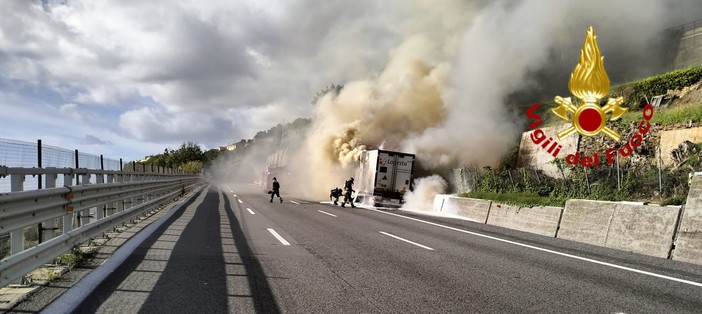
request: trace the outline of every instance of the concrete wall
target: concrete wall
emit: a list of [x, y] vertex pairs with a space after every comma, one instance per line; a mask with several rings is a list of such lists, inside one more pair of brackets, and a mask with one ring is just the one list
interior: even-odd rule
[[558, 225], [561, 214], [562, 208], [546, 206], [526, 207], [522, 207], [497, 203], [493, 202], [490, 208], [490, 212], [487, 220], [487, 224], [494, 225], [511, 229], [534, 233], [552, 237], [556, 235]]
[[[540, 170], [547, 175], [556, 178], [561, 178], [562, 176], [560, 171], [556, 165], [552, 163], [555, 158], [539, 145], [534, 144], [530, 137], [531, 131], [522, 133], [519, 151], [519, 164], [523, 166], [529, 166]], [[564, 157], [577, 151], [579, 140], [579, 135], [575, 133], [559, 141], [556, 134], [567, 127], [571, 124], [564, 124], [564, 125], [542, 128], [547, 137], [551, 137], [563, 146], [557, 157]], [[549, 112], [548, 114], [553, 114]]]
[[[492, 201], [486, 200], [465, 198], [452, 196], [448, 196], [443, 203], [443, 207], [438, 211], [444, 213], [461, 216], [477, 222], [484, 223], [487, 221], [488, 215]], [[436, 197], [435, 199], [435, 209], [436, 207]]]
[[672, 150], [677, 148], [679, 144], [683, 143], [684, 141], [688, 140], [694, 143], [698, 143], [702, 142], [702, 127], [695, 127], [697, 128], [678, 129], [674, 130], [662, 131], [661, 134], [660, 145], [663, 164], [669, 166], [673, 164], [671, 152]]
[[[677, 207], [650, 206], [637, 203], [611, 202], [584, 200], [569, 200], [564, 208], [543, 206], [531, 207], [520, 207], [483, 200], [442, 195], [435, 198], [435, 210], [468, 218], [475, 221], [506, 228], [621, 250], [639, 253], [658, 257], [667, 258], [672, 247], [681, 208]], [[677, 238], [674, 254], [675, 259], [702, 264], [702, 176], [695, 178], [695, 188], [690, 191], [698, 200], [688, 200], [690, 209], [685, 211], [681, 231]]]
[[686, 24], [681, 27], [682, 32], [674, 64], [676, 68], [682, 68], [692, 66], [702, 65], [702, 38], [702, 19], [694, 22]]
[[583, 200], [569, 200], [566, 204], [557, 237], [564, 239], [622, 250], [660, 257], [667, 258], [671, 248], [677, 220], [680, 209], [676, 207], [666, 207], [624, 203]]
[[672, 246], [675, 229], [680, 209], [679, 207], [664, 207], [658, 206], [636, 205], [618, 203], [616, 207], [607, 238], [606, 247], [650, 255], [665, 258], [667, 258]]
[[573, 199], [575, 200], [568, 200], [564, 209], [559, 230], [557, 236], [559, 238], [600, 246], [605, 246], [606, 241], [609, 228], [615, 209], [615, 204], [608, 202], [581, 200]]
[[702, 264], [702, 176], [695, 175], [692, 179], [687, 201], [684, 207], [675, 243], [675, 248], [672, 255], [672, 259], [699, 264]]

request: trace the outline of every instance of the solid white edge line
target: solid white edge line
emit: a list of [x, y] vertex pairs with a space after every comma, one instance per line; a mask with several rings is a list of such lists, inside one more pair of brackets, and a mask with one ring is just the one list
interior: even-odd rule
[[266, 229], [279, 241], [284, 245], [289, 245], [291, 244], [287, 241], [281, 236], [273, 229], [271, 228]]
[[299, 205], [301, 204], [295, 201], [290, 200], [292, 201], [289, 202]]
[[372, 211], [403, 218], [431, 225], [447, 229], [489, 239], [511, 244], [533, 249], [536, 250], [566, 257], [610, 267], [646, 275], [663, 279], [674, 281], [699, 287], [702, 287], [702, 283], [692, 281], [668, 276], [614, 264], [578, 256], [566, 253], [551, 250], [526, 244], [521, 243], [499, 238], [478, 233], [456, 228], [414, 218], [386, 212], [374, 209], [369, 209]]
[[338, 216], [333, 214], [320, 210], [316, 210], [319, 212], [333, 217], [337, 217]]
[[417, 246], [428, 250], [432, 250], [433, 251], [434, 249], [430, 247], [411, 241], [392, 234], [386, 232], [380, 231], [378, 232], [380, 233], [387, 236], [403, 241]]
[[236, 200], [240, 203], [243, 204], [243, 203], [244, 202], [239, 199]]
[[[191, 198], [183, 199], [157, 220], [146, 226], [140, 231], [130, 238], [121, 246], [101, 265], [89, 273], [70, 288], [41, 311], [41, 313], [69, 313], [74, 311], [87, 297], [91, 293], [111, 274], [150, 236]], [[194, 197], [198, 192], [209, 186], [203, 186], [201, 189], [192, 191], [190, 197]]]
[[252, 209], [248, 208], [246, 208], [246, 209], [250, 214], [255, 215], [255, 214]]

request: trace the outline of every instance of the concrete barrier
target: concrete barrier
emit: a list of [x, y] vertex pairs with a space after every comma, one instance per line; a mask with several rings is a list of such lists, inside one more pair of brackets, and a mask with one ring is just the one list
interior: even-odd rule
[[486, 223], [488, 224], [547, 236], [554, 237], [557, 230], [562, 208], [558, 207], [545, 206], [523, 207], [502, 204], [493, 202], [490, 208], [490, 213]]
[[610, 202], [572, 199], [567, 201], [564, 210], [557, 236], [559, 238], [600, 246], [605, 246], [608, 230], [616, 207], [615, 203]]
[[692, 180], [687, 200], [682, 213], [679, 229], [676, 236], [675, 244], [675, 248], [672, 255], [672, 259], [698, 264], [702, 264], [702, 177], [696, 174]]
[[672, 241], [680, 208], [610, 202], [583, 200], [569, 200], [566, 204], [557, 237], [565, 239], [659, 257], [667, 258], [672, 245]]
[[[443, 206], [440, 212], [461, 216], [477, 222], [484, 223], [487, 221], [488, 215], [492, 201], [487, 200], [466, 198], [450, 196], [443, 201]], [[435, 205], [436, 203], [436, 197], [435, 199]]]
[[673, 238], [680, 208], [642, 205], [638, 205], [618, 203], [612, 220], [607, 238], [606, 246], [612, 248], [640, 253], [658, 257], [667, 258], [673, 245]]
[[448, 198], [450, 198], [450, 195], [444, 194], [437, 194], [434, 199], [433, 206], [434, 211], [437, 212], [441, 212], [445, 203], [447, 202]]
[[[436, 211], [461, 216], [476, 221], [496, 226], [600, 246], [659, 257], [667, 258], [675, 240], [675, 249], [671, 258], [702, 265], [702, 176], [695, 176], [693, 182], [685, 209], [681, 216], [679, 207], [670, 206], [666, 207], [647, 205], [639, 203], [611, 202], [573, 199], [566, 202], [565, 208], [542, 206], [528, 208], [497, 203], [487, 200], [464, 198], [447, 195], [440, 195], [435, 198], [434, 207]], [[681, 218], [679, 231], [676, 236], [676, 227], [680, 216]]]

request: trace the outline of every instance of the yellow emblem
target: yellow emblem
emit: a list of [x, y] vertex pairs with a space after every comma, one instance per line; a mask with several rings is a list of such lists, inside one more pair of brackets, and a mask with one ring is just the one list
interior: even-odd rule
[[[592, 26], [591, 25], [586, 34], [579, 61], [572, 73], [568, 85], [569, 91], [583, 103], [577, 106], [572, 102], [570, 97], [566, 98], [556, 96], [555, 101], [560, 107], [552, 109], [552, 112], [562, 119], [573, 122], [571, 126], [557, 134], [560, 140], [576, 131], [584, 136], [593, 136], [602, 132], [619, 143], [622, 135], [606, 126], [606, 114], [611, 113], [610, 122], [619, 119], [628, 109], [619, 106], [624, 102], [623, 97], [609, 98], [604, 106], [599, 105], [601, 99], [608, 94], [610, 87], [610, 82], [604, 67], [603, 58], [600, 52]], [[571, 117], [567, 117], [569, 112]]]

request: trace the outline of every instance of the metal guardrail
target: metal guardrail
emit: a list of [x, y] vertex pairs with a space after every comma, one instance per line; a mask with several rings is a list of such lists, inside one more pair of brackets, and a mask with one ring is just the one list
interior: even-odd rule
[[[0, 167], [0, 177], [10, 177], [12, 192], [0, 194], [0, 237], [10, 235], [10, 255], [0, 260], [0, 287], [10, 284], [74, 247], [104, 232], [128, 222], [149, 211], [204, 183], [198, 176], [190, 175], [126, 172], [67, 168], [16, 168]], [[22, 191], [23, 181], [26, 176], [39, 176], [45, 178], [45, 189], [26, 191]], [[29, 228], [36, 228], [38, 236], [37, 244], [32, 246], [25, 241], [25, 231]], [[64, 187], [56, 187], [59, 175], [63, 177]], [[71, 186], [77, 176], [81, 185]]]

